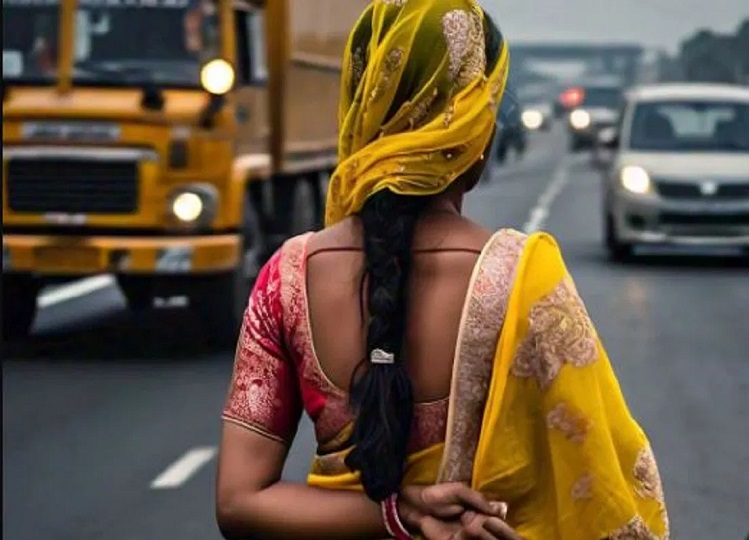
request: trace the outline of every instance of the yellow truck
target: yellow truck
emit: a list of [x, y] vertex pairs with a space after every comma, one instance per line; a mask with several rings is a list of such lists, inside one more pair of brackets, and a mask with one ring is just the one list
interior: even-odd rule
[[3, 229], [2, 320], [3, 340], [27, 337], [34, 322], [38, 291], [48, 282], [105, 273], [114, 275], [133, 310], [152, 306], [154, 297], [184, 295], [202, 320], [212, 341], [225, 346], [233, 342], [252, 281], [265, 259], [287, 237], [321, 222], [324, 179], [336, 164], [337, 103], [342, 52], [348, 32], [368, 1], [360, 0], [3, 0]]

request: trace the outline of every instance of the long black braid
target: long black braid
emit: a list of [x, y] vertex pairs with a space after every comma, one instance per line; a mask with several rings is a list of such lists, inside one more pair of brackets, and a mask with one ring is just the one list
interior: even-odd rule
[[[364, 229], [364, 245], [368, 308], [366, 356], [354, 372], [350, 386], [350, 405], [357, 415], [350, 441], [354, 447], [346, 459], [346, 465], [352, 470], [360, 471], [364, 490], [373, 501], [380, 501], [399, 489], [403, 476], [414, 406], [413, 390], [403, 358], [408, 304], [407, 299], [412, 260], [412, 246], [416, 224], [432, 197], [404, 196], [385, 190], [369, 197], [360, 214]], [[487, 72], [491, 70], [498, 60], [503, 38], [487, 14], [486, 28]], [[394, 354], [394, 364], [370, 363], [370, 355], [376, 348]]]

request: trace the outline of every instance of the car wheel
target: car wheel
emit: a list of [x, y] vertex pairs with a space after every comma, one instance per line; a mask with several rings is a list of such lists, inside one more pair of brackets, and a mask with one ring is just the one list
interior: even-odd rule
[[610, 260], [618, 262], [625, 262], [631, 259], [633, 252], [633, 248], [632, 244], [627, 243], [620, 241], [616, 229], [613, 217], [609, 213], [605, 220], [605, 244]]

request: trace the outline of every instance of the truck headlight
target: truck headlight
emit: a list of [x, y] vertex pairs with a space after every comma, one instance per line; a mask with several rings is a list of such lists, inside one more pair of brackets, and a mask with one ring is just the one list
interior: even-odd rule
[[645, 169], [639, 166], [625, 166], [620, 173], [620, 177], [621, 185], [629, 192], [642, 195], [649, 193], [652, 187], [652, 183], [649, 175]]
[[587, 111], [579, 109], [575, 109], [570, 115], [569, 119], [572, 127], [577, 130], [581, 130], [585, 129], [589, 127], [591, 123], [591, 116]]
[[211, 222], [214, 218], [216, 213], [218, 202], [218, 192], [214, 186], [207, 184], [195, 184], [181, 187], [174, 191], [169, 198], [168, 209], [169, 213], [181, 224], [190, 226], [205, 225]]
[[235, 72], [233, 67], [228, 61], [221, 59], [213, 59], [205, 64], [201, 69], [200, 78], [201, 84], [206, 91], [214, 95], [220, 96], [229, 92], [234, 85], [235, 77]]

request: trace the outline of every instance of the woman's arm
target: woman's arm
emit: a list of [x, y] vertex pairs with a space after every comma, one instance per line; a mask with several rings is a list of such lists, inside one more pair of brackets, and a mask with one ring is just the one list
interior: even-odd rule
[[[280, 480], [288, 448], [278, 441], [230, 422], [225, 421], [218, 464], [216, 514], [219, 527], [224, 537], [230, 540], [251, 538], [274, 539], [357, 540], [385, 538], [388, 534], [384, 526], [380, 506], [359, 491], [333, 491]], [[454, 527], [447, 526], [447, 522], [455, 522], [460, 529], [460, 518], [467, 509], [485, 516], [497, 516], [503, 513], [502, 509], [489, 503], [485, 498], [464, 484], [451, 483], [432, 486], [412, 486], [402, 489], [399, 498], [399, 515], [410, 530], [431, 539], [451, 538]], [[475, 536], [470, 529], [461, 538], [515, 538], [501, 535], [502, 527], [499, 523], [491, 537]]]
[[220, 530], [226, 539], [243, 539], [255, 537], [266, 539], [358, 539], [387, 537], [379, 505], [360, 492], [335, 491], [279, 481], [288, 450], [282, 443], [226, 421], [223, 431], [218, 469], [216, 514]]

